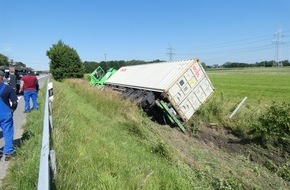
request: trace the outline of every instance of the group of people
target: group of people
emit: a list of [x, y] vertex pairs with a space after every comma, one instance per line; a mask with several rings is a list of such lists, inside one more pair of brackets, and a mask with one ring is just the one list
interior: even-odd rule
[[[13, 144], [14, 129], [13, 116], [14, 111], [17, 109], [18, 103], [18, 98], [16, 94], [16, 85], [9, 85], [4, 83], [5, 73], [0, 70], [0, 128], [1, 128], [5, 143], [4, 146], [1, 150], [0, 154], [4, 159], [6, 161], [10, 160], [11, 156], [15, 151]], [[32, 109], [37, 111], [38, 107], [37, 96], [39, 88], [38, 81], [37, 77], [33, 73], [32, 71], [28, 71], [27, 75], [26, 75], [21, 78], [20, 85], [19, 93], [23, 92], [23, 95], [25, 103], [24, 113], [30, 112], [30, 98], [32, 101], [33, 105]]]

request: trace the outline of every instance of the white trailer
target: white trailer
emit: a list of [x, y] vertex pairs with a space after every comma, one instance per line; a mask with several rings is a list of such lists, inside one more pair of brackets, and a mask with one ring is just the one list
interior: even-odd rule
[[[122, 67], [108, 78], [104, 83], [104, 87], [109, 87], [122, 92], [124, 96], [128, 97], [137, 101], [145, 109], [149, 110], [156, 104], [166, 112], [169, 114], [169, 119], [175, 123], [179, 120], [187, 122], [198, 109], [210, 96], [214, 92], [214, 88], [206, 73], [200, 63], [198, 59], [191, 59], [189, 60], [155, 63]], [[183, 131], [182, 124], [177, 123]]]

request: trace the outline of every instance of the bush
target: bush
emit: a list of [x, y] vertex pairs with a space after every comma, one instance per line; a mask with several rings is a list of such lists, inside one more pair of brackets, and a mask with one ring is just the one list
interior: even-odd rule
[[282, 147], [286, 148], [290, 146], [290, 104], [285, 103], [279, 104], [275, 102], [273, 102], [271, 106], [267, 109], [265, 113], [260, 116], [254, 130], [254, 135], [255, 137], [260, 139], [264, 145], [270, 144], [284, 146]]

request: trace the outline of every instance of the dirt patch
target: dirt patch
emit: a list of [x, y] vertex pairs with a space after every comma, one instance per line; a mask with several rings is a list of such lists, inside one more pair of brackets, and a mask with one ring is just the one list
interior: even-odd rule
[[191, 148], [193, 144], [198, 144], [203, 147], [216, 150], [225, 152], [229, 155], [240, 155], [253, 162], [264, 164], [269, 161], [273, 162], [277, 165], [281, 165], [286, 163], [289, 159], [289, 154], [286, 153], [273, 148], [264, 148], [254, 143], [250, 142], [246, 142], [242, 140], [224, 128], [215, 126], [211, 127], [202, 127], [198, 133], [194, 135], [185, 134], [175, 129], [171, 129], [167, 126], [164, 126], [163, 130], [161, 135], [165, 137], [170, 145], [175, 148], [175, 149], [187, 164], [191, 166], [195, 166], [195, 162], [192, 156]]
[[255, 143], [243, 140], [234, 135], [229, 131], [224, 128], [213, 126], [215, 127], [203, 127], [200, 131], [195, 137], [200, 141], [202, 141], [211, 146], [214, 146], [218, 148], [231, 154], [237, 154], [242, 155], [251, 161], [263, 164], [267, 161], [270, 161], [278, 165], [286, 163], [290, 156], [285, 152], [281, 151], [276, 148], [267, 147], [267, 148], [261, 146]]
[[201, 141], [210, 146], [214, 146], [230, 153], [239, 153], [239, 154], [244, 152], [250, 148], [249, 144], [242, 143], [240, 139], [232, 134], [228, 131], [222, 128], [213, 126], [215, 127], [204, 127], [196, 134], [196, 138], [200, 141]]

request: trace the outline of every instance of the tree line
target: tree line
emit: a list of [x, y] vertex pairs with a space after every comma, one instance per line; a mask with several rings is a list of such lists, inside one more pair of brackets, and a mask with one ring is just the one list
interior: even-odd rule
[[[116, 61], [103, 61], [99, 62], [91, 61], [86, 61], [82, 62], [76, 50], [65, 44], [60, 40], [56, 44], [52, 44], [49, 50], [47, 50], [46, 54], [50, 60], [49, 67], [51, 73], [55, 80], [60, 81], [66, 78], [82, 78], [85, 73], [90, 73], [94, 71], [100, 65], [105, 71], [112, 67], [118, 69], [123, 66], [146, 64], [161, 62], [166, 62], [158, 59], [150, 61], [134, 60], [126, 61], [122, 60]], [[246, 63], [240, 62], [227, 62], [220, 66], [218, 65], [209, 66], [203, 62], [201, 63], [204, 68], [230, 68], [253, 67], [271, 67], [277, 65], [275, 61], [263, 61], [261, 62], [257, 62], [253, 64]], [[9, 66], [13, 61], [9, 61], [8, 57], [0, 53], [0, 66]], [[283, 66], [290, 66], [289, 60], [285, 60], [281, 62]], [[25, 63], [19, 62], [15, 62], [13, 65], [26, 67]]]
[[[112, 67], [118, 69], [123, 66], [134, 65], [145, 64], [161, 62], [166, 62], [158, 59], [156, 60], [150, 61], [148, 62], [140, 60], [122, 61], [124, 60], [118, 61], [102, 61], [98, 63], [99, 62], [90, 62], [86, 61], [84, 62], [85, 68], [86, 73], [90, 73], [94, 71], [98, 66], [101, 66], [105, 71]], [[227, 62], [222, 65], [216, 65], [210, 66], [212, 65], [206, 65], [206, 63], [202, 62], [201, 64], [205, 69], [208, 68], [236, 68], [255, 67], [270, 67], [277, 66], [277, 65], [276, 61], [271, 60], [273, 61], [267, 61], [257, 62], [253, 64], [249, 63], [235, 62]], [[285, 61], [281, 61], [282, 65], [285, 66], [290, 66], [290, 62], [287, 60], [283, 60]]]
[[[212, 66], [206, 66], [211, 68], [214, 67], [231, 68], [235, 68], [252, 67], [271, 67], [276, 66], [278, 65], [276, 61], [272, 60], [271, 61], [267, 61], [257, 62], [252, 64], [240, 62], [227, 62], [220, 66], [216, 65]], [[288, 60], [284, 60], [279, 63], [283, 65], [284, 66], [290, 66], [290, 62]]]
[[10, 59], [6, 56], [0, 53], [0, 66], [3, 67], [10, 67], [8, 66], [12, 63], [15, 65], [13, 66], [20, 67], [26, 67], [26, 65], [24, 63], [20, 62], [13, 62], [13, 60], [8, 60]]
[[87, 61], [84, 62], [85, 68], [86, 73], [90, 73], [94, 71], [98, 66], [101, 66], [105, 71], [112, 67], [116, 69], [118, 69], [124, 66], [134, 65], [147, 64], [161, 62], [166, 62], [158, 59], [157, 60], [147, 61], [137, 60], [123, 61], [125, 60], [115, 61], [102, 61], [98, 63], [99, 62], [89, 61], [91, 62]]

